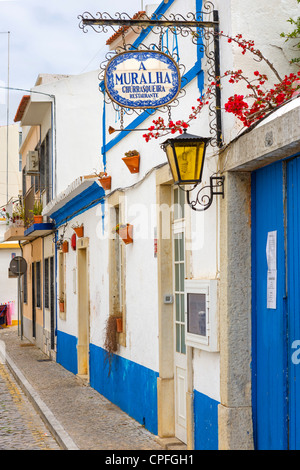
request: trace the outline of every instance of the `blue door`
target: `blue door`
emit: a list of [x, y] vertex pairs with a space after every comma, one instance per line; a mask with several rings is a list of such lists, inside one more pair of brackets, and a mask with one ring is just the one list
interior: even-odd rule
[[299, 229], [300, 223], [300, 158], [297, 158], [287, 163], [287, 234], [288, 258], [287, 263], [288, 295], [289, 327], [288, 356], [289, 360], [288, 364], [289, 410], [289, 448], [292, 450], [300, 450], [300, 343], [300, 274], [300, 233]]
[[[297, 361], [297, 340], [300, 340], [299, 305], [299, 194], [300, 158], [291, 161], [279, 162], [259, 170], [252, 174], [252, 303], [253, 307], [252, 320], [253, 417], [255, 444], [256, 449], [269, 450], [300, 449], [300, 436], [296, 431], [299, 426], [299, 393], [300, 379]], [[267, 244], [270, 234], [276, 239], [276, 298], [271, 304], [267, 304], [267, 297], [272, 290], [268, 281], [268, 270], [270, 266], [267, 261]]]

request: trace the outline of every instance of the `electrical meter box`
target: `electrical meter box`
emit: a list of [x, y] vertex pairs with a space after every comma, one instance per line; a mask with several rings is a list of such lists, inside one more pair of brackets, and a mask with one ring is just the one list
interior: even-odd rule
[[185, 279], [185, 297], [186, 327], [186, 345], [192, 347], [208, 351], [215, 352], [219, 351], [219, 332], [218, 309], [218, 280], [194, 280]]

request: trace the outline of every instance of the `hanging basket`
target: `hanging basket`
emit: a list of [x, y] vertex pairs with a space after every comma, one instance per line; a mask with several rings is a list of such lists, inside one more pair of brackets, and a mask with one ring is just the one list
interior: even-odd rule
[[120, 225], [117, 231], [118, 234], [122, 240], [125, 244], [129, 244], [133, 243], [133, 237], [132, 239], [133, 229], [133, 225], [127, 224], [125, 225]]
[[138, 173], [139, 171], [140, 157], [139, 153], [138, 155], [131, 156], [127, 156], [123, 158], [122, 159], [128, 168], [131, 173]]
[[111, 176], [104, 176], [100, 178], [99, 177], [99, 181], [104, 190], [110, 190], [111, 188]]

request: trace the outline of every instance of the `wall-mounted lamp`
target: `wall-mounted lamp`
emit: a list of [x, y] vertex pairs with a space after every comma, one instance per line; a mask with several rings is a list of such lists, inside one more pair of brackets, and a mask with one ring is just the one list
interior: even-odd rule
[[165, 141], [162, 146], [167, 155], [174, 181], [175, 184], [183, 185], [190, 184], [197, 184], [201, 182], [205, 156], [206, 146], [210, 139], [208, 138], [203, 138], [189, 134], [185, 130], [183, 134], [173, 139], [171, 138]]
[[[224, 190], [223, 186], [224, 176], [214, 176], [210, 177], [210, 185], [201, 188], [198, 192], [197, 196], [194, 201], [191, 201], [190, 194], [201, 182], [205, 158], [206, 146], [211, 139], [188, 134], [185, 129], [184, 134], [172, 139], [167, 139], [162, 145], [163, 150], [166, 152], [175, 185], [176, 184], [180, 186], [195, 184], [193, 188], [189, 190], [184, 189], [187, 193], [187, 201], [191, 208], [196, 211], [202, 211], [208, 209], [212, 203], [214, 195], [222, 195], [224, 198]], [[201, 194], [208, 189], [210, 194]]]

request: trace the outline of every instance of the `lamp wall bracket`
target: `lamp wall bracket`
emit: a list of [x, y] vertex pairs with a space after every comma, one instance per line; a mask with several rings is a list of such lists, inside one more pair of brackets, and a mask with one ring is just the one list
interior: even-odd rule
[[214, 196], [222, 196], [224, 199], [224, 184], [225, 176], [211, 176], [209, 185], [203, 187], [197, 192], [196, 197], [191, 198], [190, 194], [196, 189], [198, 185], [194, 186], [191, 190], [183, 190], [187, 192], [187, 203], [193, 210], [198, 211], [204, 211], [208, 209], [212, 205]]

